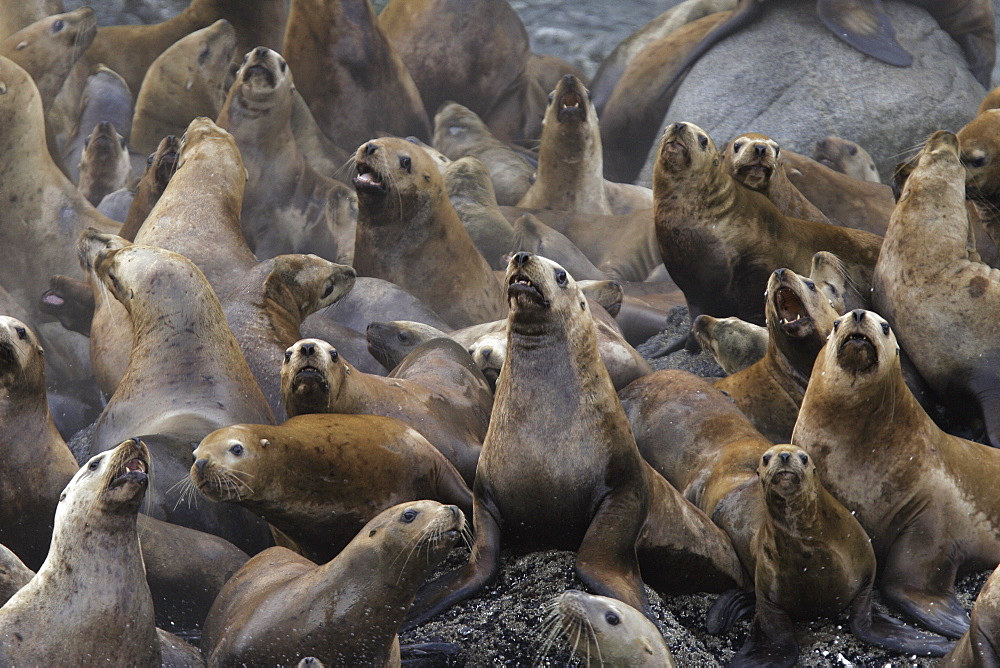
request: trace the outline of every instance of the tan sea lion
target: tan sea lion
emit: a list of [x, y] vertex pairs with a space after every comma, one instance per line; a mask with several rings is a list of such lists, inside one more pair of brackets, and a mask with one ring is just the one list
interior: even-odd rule
[[960, 639], [953, 650], [941, 662], [942, 666], [986, 668], [990, 666], [1000, 665], [1000, 653], [997, 648], [998, 591], [1000, 591], [1000, 569], [996, 569], [977, 596], [971, 615], [970, 631]]
[[214, 501], [241, 505], [269, 521], [279, 542], [320, 564], [336, 556], [361, 528], [378, 513], [395, 504], [430, 497], [471, 511], [471, 492], [449, 461], [413, 429], [394, 419], [369, 415], [316, 414], [295, 416], [276, 427], [249, 424], [226, 427], [209, 434], [195, 450], [189, 478], [203, 495]]
[[506, 263], [502, 256], [511, 250], [514, 237], [514, 230], [499, 208], [494, 187], [488, 169], [474, 156], [466, 156], [450, 162], [444, 167], [443, 176], [450, 201], [476, 247], [494, 270], [502, 270]]
[[[552, 633], [561, 633], [572, 645], [572, 654], [587, 658], [586, 666], [595, 668], [606, 665], [643, 666], [662, 668], [674, 668], [675, 662], [658, 628], [644, 615], [634, 608], [618, 600], [602, 596], [596, 596], [575, 590], [568, 590], [558, 597], [554, 603], [551, 615], [556, 625]], [[580, 649], [581, 640], [586, 651]]]
[[98, 123], [107, 121], [113, 124], [118, 132], [129, 142], [134, 106], [133, 95], [124, 79], [117, 73], [99, 63], [92, 68], [85, 82], [79, 104], [78, 117], [63, 146], [62, 154], [62, 162], [68, 173], [69, 178], [75, 182], [79, 181], [78, 166], [87, 134]]
[[[1000, 124], [1000, 110], [990, 109], [981, 113], [960, 130], [957, 134], [961, 150], [961, 161], [966, 170], [966, 196], [973, 204], [981, 222], [994, 241], [1000, 241], [1000, 173], [999, 167], [1000, 145], [995, 134]], [[985, 259], [985, 253], [980, 250], [980, 239], [977, 235], [977, 250]]]
[[178, 40], [157, 57], [149, 67], [136, 96], [135, 110], [132, 125], [131, 146], [141, 154], [148, 154], [154, 151], [162, 138], [168, 135], [180, 135], [193, 119], [203, 116], [213, 118], [217, 116], [226, 98], [226, 84], [230, 64], [236, 52], [237, 33], [227, 20], [219, 20]]
[[[282, 547], [271, 548], [254, 558], [227, 584], [210, 613], [201, 646], [211, 665], [290, 663], [305, 655], [317, 655], [339, 665], [399, 665], [399, 641], [396, 633], [418, 587], [455, 544], [465, 521], [460, 509], [425, 500], [395, 505], [371, 520], [336, 558], [321, 567]], [[325, 610], [326, 614], [312, 615], [313, 610]], [[358, 614], [367, 609], [371, 614]]]
[[6, 546], [0, 545], [0, 607], [4, 604], [36, 574], [30, 569]]
[[701, 347], [709, 352], [726, 374], [732, 374], [747, 368], [762, 359], [767, 351], [769, 338], [767, 328], [752, 324], [735, 317], [717, 318], [703, 314], [696, 317], [692, 324], [691, 331]]
[[[144, 445], [137, 439], [124, 442], [108, 452], [95, 456], [75, 474], [59, 498], [49, 555], [37, 574], [0, 609], [0, 660], [7, 665], [39, 662], [50, 665], [70, 665], [84, 657], [97, 662], [116, 664], [159, 665], [161, 658], [154, 617], [153, 601], [146, 580], [135, 519], [148, 484], [149, 454]], [[114, 629], [115, 638], [106, 638], [108, 629]]]
[[[431, 159], [422, 149], [402, 139], [383, 138], [370, 141], [358, 148], [355, 159], [358, 176], [353, 180], [358, 194], [359, 212], [353, 265], [360, 276], [372, 276], [395, 282], [426, 303], [453, 328], [500, 319], [506, 311], [502, 288], [486, 262], [476, 249], [447, 196], [441, 176]], [[447, 270], [438, 270], [446, 262]]]
[[[899, 332], [899, 340], [939, 399], [968, 412], [970, 403], [979, 409], [990, 444], [1000, 448], [1000, 377], [996, 363], [1000, 342], [989, 321], [1000, 299], [1000, 281], [995, 270], [970, 254], [970, 226], [965, 203], [967, 176], [956, 135], [940, 130], [927, 142], [895, 208], [876, 269], [874, 304]], [[955, 322], [964, 322], [965, 335], [957, 340], [952, 334]]]
[[[636, 552], [644, 559], [645, 578], [659, 588], [681, 589], [718, 586], [743, 580], [741, 569], [725, 535], [642, 461], [620, 404], [598, 354], [590, 308], [575, 282], [561, 267], [543, 258], [519, 252], [512, 257], [506, 275], [510, 305], [507, 358], [499, 378], [491, 421], [479, 462], [474, 489], [474, 524], [476, 540], [469, 563], [422, 588], [410, 617], [417, 622], [476, 592], [496, 574], [501, 539], [535, 547], [577, 548], [576, 572], [589, 588], [647, 611]], [[540, 500], [538, 490], [561, 500], [558, 508]], [[548, 410], [557, 405], [561, 419], [555, 425]], [[697, 567], [674, 570], [677, 558]]]
[[120, 232], [120, 236], [133, 242], [140, 228], [165, 190], [177, 166], [180, 148], [180, 142], [175, 135], [168, 135], [161, 140], [155, 151], [148, 156], [146, 168], [136, 187], [135, 193]]
[[[937, 428], [902, 381], [896, 337], [886, 321], [874, 313], [858, 309], [842, 316], [816, 361], [793, 434], [793, 443], [811, 452], [824, 487], [854, 513], [870, 536], [880, 568], [879, 588], [884, 601], [936, 633], [956, 638], [968, 631], [968, 616], [953, 593], [956, 574], [993, 567], [1000, 561], [1000, 540], [992, 527], [1000, 524], [1000, 502], [992, 491], [1000, 463], [1000, 451], [949, 435]], [[950, 134], [932, 137], [914, 181], [931, 191], [926, 172], [943, 169], [941, 152], [957, 152], [957, 146], [946, 147]], [[921, 196], [914, 185], [910, 199], [912, 208]], [[946, 197], [939, 189], [934, 197]]]
[[248, 178], [241, 218], [244, 235], [258, 258], [265, 259], [288, 253], [313, 253], [328, 260], [349, 263], [353, 255], [357, 214], [357, 197], [353, 189], [316, 172], [298, 149], [291, 127], [293, 81], [290, 68], [277, 52], [259, 46], [246, 55], [218, 117], [219, 126], [233, 134], [248, 172]]
[[686, 297], [692, 319], [703, 313], [718, 317], [735, 315], [755, 324], [763, 323], [764, 306], [763, 292], [759, 289], [774, 268], [785, 267], [804, 275], [809, 269], [814, 252], [825, 250], [835, 253], [843, 262], [847, 272], [860, 294], [867, 294], [882, 238], [861, 231], [784, 217], [765, 196], [736, 184], [720, 163], [721, 159], [709, 135], [695, 125], [679, 122], [668, 126], [661, 141], [654, 171], [655, 218], [657, 238], [666, 267]]
[[62, 11], [62, 0], [27, 0], [19, 3], [4, 3], [0, 10], [0, 40], [36, 21]]
[[338, 146], [356, 146], [382, 131], [398, 136], [414, 135], [422, 139], [430, 138], [430, 126], [420, 93], [396, 47], [381, 27], [368, 0], [343, 0], [334, 4], [318, 0], [292, 0], [284, 41], [284, 55], [295, 74], [297, 86], [323, 132]]
[[873, 159], [867, 151], [854, 142], [834, 136], [830, 136], [816, 142], [813, 152], [813, 159], [835, 170], [859, 180], [882, 183]]
[[98, 205], [107, 194], [124, 186], [130, 174], [131, 166], [128, 147], [125, 138], [119, 134], [111, 122], [101, 122], [94, 127], [84, 142], [84, 149], [78, 166], [79, 178], [78, 188], [91, 204]]
[[774, 203], [779, 212], [788, 217], [824, 223], [830, 223], [829, 219], [818, 209], [788, 180], [783, 163], [780, 157], [780, 148], [777, 142], [767, 136], [756, 133], [746, 133], [737, 137], [727, 144], [722, 153], [724, 165], [730, 176], [747, 187], [763, 194]]

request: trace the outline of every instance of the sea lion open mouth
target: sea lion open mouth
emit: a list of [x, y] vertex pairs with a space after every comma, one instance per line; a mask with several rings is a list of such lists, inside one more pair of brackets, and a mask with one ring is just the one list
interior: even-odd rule
[[244, 72], [243, 81], [247, 82], [257, 76], [262, 76], [268, 86], [273, 88], [276, 84], [275, 76], [271, 70], [260, 64], [255, 64], [248, 67]]
[[585, 120], [586, 116], [586, 108], [584, 105], [582, 97], [575, 91], [568, 91], [559, 98], [559, 109], [557, 115], [558, 122], [562, 122], [571, 119], [576, 120]]
[[853, 332], [845, 337], [838, 350], [838, 361], [842, 367], [864, 372], [871, 369], [878, 364], [878, 351], [871, 339], [862, 332]]
[[145, 461], [139, 458], [132, 458], [123, 465], [117, 474], [108, 485], [108, 489], [113, 489], [123, 484], [127, 481], [133, 481], [141, 484], [147, 482], [147, 465]]
[[353, 180], [354, 185], [359, 193], [376, 193], [383, 194], [387, 192], [384, 182], [380, 175], [369, 165], [359, 161], [356, 166], [359, 174]]
[[319, 383], [324, 391], [328, 390], [329, 386], [324, 375], [321, 371], [310, 365], [306, 365], [298, 370], [295, 374], [294, 379], [297, 388], [304, 384], [311, 382]]
[[754, 177], [755, 180], [765, 181], [770, 179], [773, 170], [769, 167], [764, 165], [759, 162], [748, 164], [739, 168], [739, 173], [745, 177]]
[[793, 491], [800, 486], [800, 475], [798, 472], [789, 470], [781, 470], [772, 474], [770, 478], [770, 484], [781, 492], [786, 493]]
[[785, 332], [791, 335], [797, 334], [813, 321], [801, 300], [792, 288], [782, 287], [775, 291], [774, 304], [779, 320], [779, 324]]
[[544, 298], [542, 294], [532, 282], [523, 274], [515, 274], [510, 279], [508, 285], [508, 298], [516, 299], [520, 304], [524, 305], [529, 301], [544, 307], [549, 307], [549, 301]]

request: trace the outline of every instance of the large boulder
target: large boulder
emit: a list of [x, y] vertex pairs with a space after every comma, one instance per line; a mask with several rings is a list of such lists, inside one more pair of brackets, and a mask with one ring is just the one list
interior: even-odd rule
[[[815, 3], [801, 0], [769, 0], [759, 20], [716, 45], [696, 63], [681, 86], [662, 124], [688, 120], [706, 130], [719, 146], [743, 132], [761, 132], [779, 141], [782, 146], [809, 155], [815, 142], [831, 134], [855, 141], [871, 153], [881, 174], [890, 174], [898, 161], [910, 156], [912, 149], [938, 128], [957, 130], [973, 117], [986, 91], [973, 77], [959, 47], [925, 10], [898, 0], [884, 0], [883, 4], [894, 25], [899, 43], [915, 57], [912, 65], [900, 69], [863, 54], [834, 36], [818, 19]], [[637, 183], [649, 186], [654, 145]]]

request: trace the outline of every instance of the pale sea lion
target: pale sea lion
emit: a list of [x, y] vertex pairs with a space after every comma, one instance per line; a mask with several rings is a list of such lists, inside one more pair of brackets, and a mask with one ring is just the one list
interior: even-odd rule
[[168, 135], [181, 135], [193, 119], [203, 116], [213, 118], [217, 116], [226, 98], [226, 80], [231, 62], [236, 52], [237, 33], [228, 21], [219, 20], [178, 40], [157, 57], [150, 66], [137, 93], [130, 140], [132, 148], [144, 155], [153, 152], [162, 138]]
[[[998, 167], [1000, 163], [1000, 144], [997, 140], [996, 133], [1000, 123], [1000, 110], [990, 109], [982, 112], [962, 128], [957, 134], [961, 150], [961, 161], [966, 170], [966, 196], [973, 204], [981, 222], [994, 241], [1000, 241], [1000, 171]], [[980, 250], [980, 240], [977, 236], [977, 250], [985, 259], [985, 253]]]
[[[369, 522], [337, 557], [321, 567], [282, 547], [271, 548], [250, 561], [227, 585], [212, 608], [202, 640], [202, 648], [211, 665], [278, 663], [287, 665], [303, 655], [319, 655], [329, 662], [347, 665], [399, 665], [399, 644], [397, 631], [418, 587], [456, 543], [465, 519], [460, 509], [425, 500], [401, 504], [388, 509]], [[312, 610], [329, 610], [328, 614], [312, 615]], [[362, 610], [371, 610], [371, 615], [357, 614]]]
[[833, 169], [859, 180], [882, 183], [873, 159], [867, 151], [854, 142], [834, 136], [830, 136], [816, 142], [813, 152], [813, 159]]
[[369, 415], [316, 414], [295, 416], [276, 427], [249, 424], [229, 426], [209, 434], [195, 450], [189, 478], [203, 495], [214, 501], [241, 505], [266, 519], [275, 531], [278, 542], [321, 564], [338, 554], [362, 527], [378, 513], [395, 504], [430, 497], [471, 511], [471, 492], [449, 461], [413, 429], [394, 419]]
[[84, 149], [78, 166], [79, 178], [78, 188], [91, 204], [98, 205], [107, 194], [124, 186], [131, 170], [128, 147], [125, 138], [119, 133], [111, 122], [104, 121], [95, 126], [84, 142]]
[[4, 3], [0, 11], [0, 40], [36, 21], [62, 11], [62, 0], [27, 0], [19, 3]]
[[133, 95], [124, 79], [117, 73], [102, 64], [93, 66], [85, 82], [79, 104], [78, 117], [63, 146], [62, 160], [71, 181], [78, 182], [78, 166], [88, 131], [101, 122], [111, 122], [119, 133], [128, 141], [130, 137], [134, 106]]

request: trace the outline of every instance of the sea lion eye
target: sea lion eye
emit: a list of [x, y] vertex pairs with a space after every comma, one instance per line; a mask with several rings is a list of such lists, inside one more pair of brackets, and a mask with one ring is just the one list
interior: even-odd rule
[[704, 135], [699, 135], [699, 143], [702, 149], [706, 149], [708, 144], [708, 137]]
[[17, 334], [19, 339], [24, 340], [27, 338], [25, 328], [21, 327], [15, 327], [15, 331]]
[[198, 61], [199, 65], [204, 65], [211, 53], [211, 48], [207, 45], [198, 56]]
[[986, 164], [987, 160], [985, 156], [981, 156], [964, 161], [968, 167], [977, 168], [983, 167]]
[[568, 283], [567, 273], [563, 270], [556, 270], [555, 275], [556, 281], [559, 286], [565, 287]]
[[286, 350], [284, 354], [284, 360], [286, 363], [290, 361], [291, 358], [293, 353], [292, 349], [286, 349]]
[[98, 469], [103, 458], [98, 458], [90, 462], [88, 466], [88, 470], [93, 471]]
[[888, 323], [887, 322], [883, 322], [882, 321], [881, 326], [883, 332], [886, 337], [889, 333], [890, 327]]
[[809, 459], [807, 455], [803, 453], [800, 453], [799, 458], [803, 465], [808, 465], [808, 463]]
[[287, 70], [287, 65], [286, 61], [282, 60], [280, 62], [280, 68], [282, 73], [283, 73]]
[[776, 146], [774, 148], [774, 155], [776, 159], [779, 156], [780, 152], [780, 147]]
[[849, 155], [854, 156], [855, 156], [857, 152], [857, 148], [858, 147], [852, 146], [848, 149]]
[[89, 134], [85, 139], [84, 146], [84, 148], [87, 148], [89, 144], [91, 137]]
[[123, 136], [120, 139], [120, 144], [123, 149], [126, 148], [126, 142]]
[[407, 156], [401, 156], [399, 159], [400, 166], [408, 172], [411, 172], [411, 158]]
[[329, 355], [330, 353], [331, 360], [335, 362], [339, 360], [339, 354], [337, 350], [335, 349], [331, 349]]
[[55, 33], [59, 32], [63, 29], [65, 25], [63, 20], [59, 19], [53, 23], [52, 32]]
[[762, 461], [763, 465], [766, 466], [768, 465], [771, 458], [771, 454], [767, 454], [763, 456]]
[[554, 94], [550, 93], [548, 96], [548, 102], [551, 104], [553, 102], [554, 98]]
[[229, 452], [236, 456], [240, 456], [243, 454], [244, 450], [243, 446], [237, 442], [229, 448]]
[[620, 624], [620, 619], [616, 613], [608, 611], [605, 615], [605, 619], [608, 624], [614, 626]]
[[404, 512], [401, 516], [401, 519], [406, 523], [412, 523], [417, 516], [418, 515], [417, 511], [410, 509]]
[[587, 93], [588, 101], [592, 101], [592, 94], [590, 90], [588, 90]]
[[405, 332], [401, 331], [397, 333], [397, 337], [400, 342], [405, 344], [409, 343], [409, 335]]
[[330, 283], [326, 288], [322, 296], [324, 298], [325, 298], [331, 295], [334, 289], [334, 287], [333, 283]]
[[808, 288], [812, 291], [814, 292], [816, 291], [816, 287], [814, 282], [810, 280], [806, 280], [805, 283]]
[[155, 155], [156, 154], [150, 154], [147, 159], [147, 166], [152, 166], [154, 161]]
[[840, 322], [841, 321], [838, 320], [834, 321], [833, 326], [834, 331], [836, 332], [839, 326]]
[[741, 150], [742, 146], [742, 142], [738, 142], [733, 145], [733, 150], [736, 154], [737, 153]]

